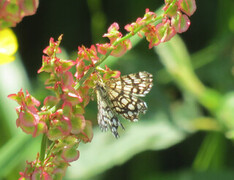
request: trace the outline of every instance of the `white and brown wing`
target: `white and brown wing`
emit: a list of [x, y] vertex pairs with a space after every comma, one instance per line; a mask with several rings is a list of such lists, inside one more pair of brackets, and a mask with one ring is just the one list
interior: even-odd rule
[[113, 111], [108, 99], [106, 98], [108, 98], [105, 91], [104, 87], [98, 85], [96, 89], [97, 98], [98, 108], [98, 116], [97, 116], [99, 127], [100, 127], [102, 131], [107, 131], [108, 127], [110, 129], [113, 135], [117, 138], [119, 137], [118, 131], [117, 131], [119, 126], [120, 126], [124, 129], [123, 125], [121, 124], [116, 115]]
[[111, 130], [115, 137], [119, 137], [117, 130], [119, 125], [123, 128], [116, 115], [120, 115], [126, 119], [132, 121], [137, 121], [138, 117], [141, 113], [145, 113], [147, 109], [147, 106], [145, 102], [137, 97], [138, 96], [144, 97], [149, 92], [153, 85], [152, 80], [153, 82], [152, 76], [153, 77], [150, 73], [146, 72], [141, 72], [127, 75], [108, 81], [105, 83], [101, 82], [97, 82], [96, 90], [97, 94], [98, 108], [98, 122], [101, 129], [106, 131], [109, 128]]
[[145, 72], [140, 72], [132, 74], [126, 75], [120, 77], [115, 79], [111, 79], [110, 81], [106, 82], [106, 86], [112, 89], [114, 89], [118, 92], [124, 91], [123, 92], [126, 94], [131, 94], [131, 95], [144, 97], [151, 89], [153, 85], [153, 78], [152, 74], [149, 73], [144, 71]]

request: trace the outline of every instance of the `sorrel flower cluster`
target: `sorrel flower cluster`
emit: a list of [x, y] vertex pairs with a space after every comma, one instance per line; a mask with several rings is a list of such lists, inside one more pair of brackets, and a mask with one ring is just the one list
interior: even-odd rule
[[[194, 0], [166, 0], [163, 14], [159, 16], [147, 9], [143, 18], [139, 18], [134, 22], [125, 26], [125, 28], [129, 33], [123, 36], [119, 29], [119, 25], [115, 22], [108, 28], [108, 32], [102, 36], [109, 38], [110, 43], [92, 45], [89, 49], [83, 46], [78, 47], [78, 56], [76, 60], [63, 60], [56, 55], [62, 51], [59, 47], [62, 39], [62, 35], [56, 42], [52, 37], [50, 40], [50, 45], [43, 50], [42, 66], [37, 73], [46, 72], [49, 76], [45, 82], [46, 88], [52, 91], [55, 95], [46, 97], [41, 108], [39, 110], [40, 102], [26, 91], [26, 96], [21, 89], [17, 94], [8, 95], [9, 97], [17, 102], [20, 106], [15, 109], [18, 115], [17, 124], [25, 133], [30, 134], [34, 137], [43, 134], [41, 152], [33, 162], [27, 162], [27, 166], [24, 172], [21, 172], [21, 179], [29, 179], [34, 178], [49, 179], [62, 178], [70, 162], [77, 160], [79, 157], [79, 152], [77, 148], [80, 142], [91, 142], [93, 134], [91, 122], [85, 119], [84, 115], [85, 109], [91, 98], [95, 89], [95, 84], [100, 77], [105, 81], [111, 78], [116, 78], [120, 76], [120, 71], [112, 71], [110, 68], [102, 69], [98, 66], [110, 55], [118, 57], [121, 56], [132, 47], [130, 37], [137, 34], [140, 36], [145, 35], [150, 48], [168, 40], [174, 36], [177, 32], [181, 33], [187, 30], [190, 24], [188, 17], [184, 14], [190, 15], [194, 12], [196, 8]], [[75, 72], [73, 75], [69, 70], [73, 68]]]
[[[157, 16], [154, 12], [150, 12], [149, 9], [146, 9], [146, 12], [143, 18], [139, 18], [134, 22], [125, 26], [125, 29], [133, 34], [138, 33], [139, 36], [142, 37], [141, 33], [143, 33], [149, 43], [149, 48], [151, 48], [158, 45], [163, 42], [169, 41], [176, 33], [181, 33], [187, 31], [190, 25], [190, 21], [188, 17], [189, 16], [190, 16], [195, 12], [196, 8], [195, 0], [177, 0], [179, 1], [171, 0], [165, 0], [165, 4], [167, 4], [162, 8], [165, 12], [161, 17], [157, 17]], [[155, 26], [155, 22], [160, 19], [162, 19], [161, 23], [156, 24]], [[181, 13], [184, 12], [185, 14]], [[184, 15], [187, 14], [188, 16]]]
[[[35, 137], [43, 133], [48, 140], [50, 140], [51, 144], [45, 152], [39, 155], [35, 161], [31, 162], [27, 162], [27, 166], [25, 172], [20, 173], [23, 178], [29, 179], [33, 177], [40, 177], [46, 179], [54, 179], [63, 177], [70, 162], [77, 160], [79, 157], [79, 152], [77, 148], [80, 142], [90, 142], [93, 135], [91, 122], [85, 119], [84, 114], [86, 105], [90, 102], [90, 88], [92, 91], [98, 76], [97, 72], [93, 72], [87, 80], [80, 87], [79, 85], [81, 80], [89, 69], [93, 68], [99, 59], [94, 45], [90, 48], [78, 47], [78, 57], [76, 61], [68, 60], [63, 60], [57, 57], [57, 54], [61, 52], [59, 46], [63, 36], [60, 36], [57, 42], [52, 37], [50, 40], [50, 44], [44, 51], [42, 66], [38, 71], [38, 73], [45, 72], [49, 74], [49, 78], [45, 82], [46, 88], [54, 92], [55, 96], [47, 96], [44, 101], [42, 106], [39, 111], [38, 108], [41, 103], [26, 91], [26, 96], [21, 89], [17, 94], [11, 94], [8, 97], [16, 101], [20, 106], [15, 109], [18, 115], [17, 124], [25, 133], [30, 134]], [[99, 68], [98, 71], [102, 72], [104, 81], [110, 78], [119, 77], [120, 73], [119, 71], [113, 71], [106, 66], [106, 70]], [[74, 75], [69, 71], [72, 67], [76, 67], [76, 72]]]
[[[21, 128], [25, 133], [30, 134], [34, 137], [42, 133], [44, 134], [44, 138], [49, 139], [51, 144], [48, 148], [42, 147], [44, 149], [35, 161], [31, 162], [27, 162], [27, 166], [25, 172], [21, 174], [22, 178], [30, 179], [34, 177], [40, 177], [46, 179], [51, 179], [63, 177], [70, 162], [77, 160], [79, 157], [79, 152], [77, 148], [80, 142], [90, 142], [92, 138], [92, 123], [84, 118], [84, 109], [90, 99], [88, 93], [88, 89], [91, 87], [87, 84], [76, 91], [74, 87], [76, 83], [71, 72], [67, 71], [72, 67], [76, 65], [76, 61], [59, 59], [56, 54], [61, 52], [59, 45], [63, 36], [60, 36], [59, 40], [55, 42], [52, 37], [49, 46], [43, 51], [45, 55], [42, 57], [43, 61], [42, 67], [39, 69], [38, 73], [45, 72], [49, 74], [49, 78], [45, 81], [46, 88], [52, 90], [55, 95], [46, 97], [40, 110], [36, 107], [40, 107], [40, 102], [27, 92], [26, 95], [21, 90], [16, 94], [9, 95], [10, 98], [18, 102], [20, 106], [16, 108], [18, 116], [17, 122], [17, 126]], [[45, 140], [43, 145], [47, 145]]]

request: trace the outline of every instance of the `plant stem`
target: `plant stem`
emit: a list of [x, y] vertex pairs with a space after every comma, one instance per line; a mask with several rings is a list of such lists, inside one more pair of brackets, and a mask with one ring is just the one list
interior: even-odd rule
[[42, 167], [44, 162], [45, 156], [45, 152], [47, 148], [47, 139], [48, 141], [46, 134], [43, 134], [42, 141], [41, 140], [41, 145], [40, 158], [39, 159], [41, 163], [41, 165]]

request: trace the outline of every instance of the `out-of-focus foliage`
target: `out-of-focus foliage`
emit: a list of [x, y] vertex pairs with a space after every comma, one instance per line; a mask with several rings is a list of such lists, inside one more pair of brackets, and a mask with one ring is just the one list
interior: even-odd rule
[[[111, 68], [120, 70], [122, 74], [127, 74], [142, 71], [148, 71], [154, 75], [154, 86], [145, 99], [149, 108], [147, 112], [138, 123], [132, 123], [122, 120], [126, 130], [120, 132], [120, 139], [115, 140], [110, 133], [102, 133], [96, 125], [97, 106], [95, 102], [90, 103], [86, 110], [86, 118], [92, 121], [94, 125], [94, 140], [89, 144], [81, 144], [79, 148], [81, 158], [70, 166], [65, 179], [141, 179], [152, 180], [156, 179], [171, 180], [203, 180], [232, 180], [234, 175], [232, 170], [234, 166], [233, 130], [234, 120], [234, 45], [233, 0], [222, 0], [210, 1], [197, 1], [197, 10], [191, 18], [191, 25], [188, 31], [166, 43], [159, 46], [153, 50], [149, 50], [146, 42], [137, 37], [133, 39], [134, 48], [120, 59], [110, 58], [105, 61]], [[0, 141], [1, 145], [0, 154], [0, 179], [17, 179], [19, 171], [23, 171], [25, 164], [25, 160], [33, 160], [40, 148], [40, 138], [32, 139], [24, 135], [20, 136], [22, 132], [14, 127], [16, 116], [14, 110], [15, 105], [5, 97], [9, 94], [14, 93], [21, 88], [25, 89], [29, 87], [27, 79], [24, 75], [26, 70], [33, 88], [29, 89], [30, 93], [38, 99], [42, 99], [49, 94], [42, 85], [43, 74], [38, 76], [36, 72], [40, 68], [42, 51], [47, 44], [51, 36], [57, 38], [62, 32], [64, 35], [62, 45], [67, 52], [61, 56], [72, 59], [76, 56], [77, 46], [83, 44], [89, 47], [94, 43], [103, 43], [106, 39], [102, 38], [108, 26], [115, 21], [119, 23], [123, 31], [124, 25], [133, 21], [144, 13], [145, 9], [156, 10], [162, 5], [163, 1], [120, 0], [118, 1], [98, 0], [78, 1], [74, 0], [69, 3], [59, 0], [55, 1], [41, 1], [37, 14], [24, 19], [14, 30], [18, 38], [20, 55], [16, 56], [16, 61], [0, 66], [0, 122], [1, 136]], [[21, 68], [20, 61], [22, 61], [25, 69]]]

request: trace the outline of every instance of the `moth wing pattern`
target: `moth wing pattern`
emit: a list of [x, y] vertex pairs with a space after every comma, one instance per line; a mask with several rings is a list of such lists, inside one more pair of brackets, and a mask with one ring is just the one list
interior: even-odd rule
[[119, 137], [118, 132], [118, 126], [120, 126], [124, 129], [123, 125], [120, 122], [117, 117], [117, 115], [121, 115], [124, 118], [131, 121], [138, 121], [138, 116], [145, 113], [147, 109], [147, 104], [137, 96], [144, 97], [150, 91], [153, 85], [152, 80], [153, 82], [153, 77], [150, 73], [146, 72], [139, 72], [137, 73], [131, 74], [119, 77], [119, 78], [112, 79], [105, 82], [98, 82], [96, 87], [98, 106], [98, 123], [102, 131], [107, 131], [108, 127], [116, 138]]
[[114, 89], [119, 92], [123, 91], [126, 94], [131, 94], [137, 96], [144, 97], [151, 89], [153, 85], [153, 77], [150, 73], [143, 71], [144, 72], [140, 72], [122, 76], [118, 78], [114, 79], [112, 79], [106, 83], [109, 88]]
[[126, 93], [123, 91], [119, 93], [113, 89], [108, 89], [107, 92], [109, 98], [110, 96], [110, 99], [111, 105], [115, 112], [123, 117], [128, 120], [133, 121], [137, 121], [140, 113], [145, 113], [147, 109], [147, 107], [146, 103], [142, 100], [133, 95]]
[[102, 131], [107, 131], [108, 129], [109, 128], [114, 136], [117, 138], [119, 137], [118, 131], [117, 131], [119, 126], [120, 126], [124, 129], [123, 125], [120, 122], [110, 106], [106, 99], [104, 94], [99, 90], [97, 88], [97, 95], [98, 111], [98, 115], [97, 117], [99, 126]]

